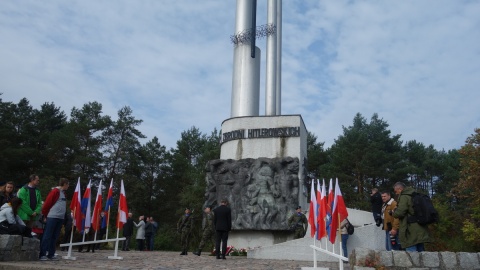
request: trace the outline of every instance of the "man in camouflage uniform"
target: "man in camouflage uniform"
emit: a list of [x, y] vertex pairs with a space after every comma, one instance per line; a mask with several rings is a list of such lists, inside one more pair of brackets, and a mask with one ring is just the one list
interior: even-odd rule
[[185, 214], [178, 220], [177, 225], [177, 232], [181, 235], [181, 239], [182, 253], [179, 255], [187, 255], [187, 253], [189, 242], [189, 237], [193, 227], [193, 217], [191, 213], [191, 209], [190, 208], [186, 208], [185, 210]]
[[308, 221], [306, 217], [302, 212], [301, 206], [296, 207], [296, 213], [295, 213], [289, 218], [288, 223], [289, 228], [294, 231], [294, 239], [303, 238], [307, 230], [308, 226]]
[[202, 225], [203, 230], [202, 239], [199, 245], [198, 251], [193, 253], [195, 255], [200, 256], [203, 248], [208, 241], [209, 241], [214, 244], [213, 238], [214, 234], [213, 223], [213, 212], [211, 212], [211, 208], [210, 206], [206, 206], [204, 210], [205, 215], [203, 220]]

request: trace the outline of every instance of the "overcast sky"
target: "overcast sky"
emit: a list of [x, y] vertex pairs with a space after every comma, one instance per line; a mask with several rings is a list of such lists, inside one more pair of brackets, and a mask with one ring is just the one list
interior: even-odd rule
[[[150, 141], [155, 135], [166, 148], [175, 147], [181, 132], [195, 126], [208, 135], [215, 128], [220, 129], [222, 121], [230, 117], [233, 51], [230, 38], [235, 28], [235, 0], [69, 1], [44, 1], [2, 0], [0, 4], [0, 84], [1, 100], [17, 103], [25, 96], [37, 110], [44, 102], [53, 102], [68, 115], [73, 107], [81, 107], [88, 102], [95, 101], [102, 103], [104, 113], [115, 118], [118, 110], [124, 106], [130, 106], [135, 117], [144, 121], [139, 128]], [[402, 141], [415, 140], [442, 150], [458, 149], [480, 124], [480, 1], [412, 1], [283, 0], [282, 114], [301, 114], [308, 130], [314, 133], [328, 148], [342, 132], [342, 126], [350, 126], [357, 111], [368, 119], [375, 113], [389, 123], [392, 134], [401, 134]], [[260, 113], [264, 115], [265, 41], [261, 40], [258, 45], [262, 51], [262, 68]], [[266, 24], [266, 0], [258, 0], [257, 25]]]

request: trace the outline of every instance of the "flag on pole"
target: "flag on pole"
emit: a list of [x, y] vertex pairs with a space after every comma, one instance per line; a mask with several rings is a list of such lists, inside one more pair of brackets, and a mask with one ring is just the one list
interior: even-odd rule
[[319, 240], [327, 236], [326, 225], [327, 206], [327, 202], [325, 181], [323, 178], [323, 184], [321, 188], [321, 193], [319, 197], [320, 199], [319, 206], [318, 225], [317, 229], [318, 233], [317, 236]]
[[336, 234], [338, 229], [340, 225], [340, 222], [348, 216], [348, 214], [339, 185], [338, 181], [338, 177], [336, 180], [335, 193], [334, 204], [332, 214], [332, 222], [330, 234], [330, 241], [332, 244], [335, 243]]
[[329, 187], [328, 196], [326, 200], [327, 204], [327, 206], [326, 211], [327, 209], [326, 216], [326, 226], [327, 234], [330, 235], [330, 227], [332, 214], [332, 210], [334, 201], [334, 195], [333, 190], [332, 179], [330, 179]]
[[91, 224], [91, 180], [90, 180], [84, 193], [84, 195], [81, 202], [82, 218], [82, 226], [83, 224], [81, 231], [82, 232], [86, 229], [90, 228]]
[[112, 177], [109, 189], [107, 194], [107, 198], [105, 207], [104, 211], [104, 215], [102, 219], [102, 223], [101, 227], [102, 229], [107, 227], [107, 222], [109, 218], [109, 211], [113, 205], [113, 200], [112, 196], [113, 192], [113, 179]]
[[316, 196], [316, 209], [315, 218], [317, 229], [316, 239], [321, 239], [318, 233], [319, 233], [319, 229], [320, 223], [319, 225], [320, 204], [321, 188], [320, 181], [321, 180], [317, 179]]
[[316, 230], [316, 217], [315, 219], [316, 199], [314, 186], [314, 182], [315, 182], [312, 178], [311, 184], [310, 201], [309, 212], [309, 216], [308, 221], [310, 225], [311, 231], [311, 237], [313, 238], [315, 234]]
[[98, 186], [96, 199], [93, 212], [92, 219], [92, 226], [95, 231], [99, 231], [100, 229], [100, 214], [102, 210], [102, 196], [101, 192], [102, 188], [102, 180], [100, 180], [100, 182]]
[[117, 228], [119, 229], [123, 227], [123, 223], [124, 225], [127, 221], [127, 215], [128, 211], [126, 197], [123, 181], [122, 179], [121, 181], [121, 190], [120, 195], [119, 206], [117, 222]]
[[80, 178], [79, 176], [78, 180], [72, 199], [70, 206], [70, 208], [73, 214], [73, 223], [76, 227], [78, 231], [81, 231], [82, 223], [81, 199], [81, 194], [80, 196], [81, 191], [80, 186]]

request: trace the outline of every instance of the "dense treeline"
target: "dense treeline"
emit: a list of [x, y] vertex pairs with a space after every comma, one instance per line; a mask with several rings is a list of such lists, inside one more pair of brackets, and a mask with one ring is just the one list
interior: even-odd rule
[[[0, 182], [13, 181], [18, 185], [23, 185], [30, 174], [35, 173], [41, 176], [40, 189], [45, 196], [60, 177], [68, 177], [74, 184], [80, 177], [83, 190], [91, 179], [95, 195], [98, 182], [103, 179], [106, 187], [114, 178], [114, 188], [118, 190], [120, 179], [124, 180], [129, 208], [136, 217], [140, 215], [154, 216], [161, 226], [156, 241], [156, 249], [178, 249], [174, 226], [186, 206], [194, 207], [199, 231], [201, 226], [201, 212], [205, 189], [205, 165], [208, 160], [218, 159], [220, 155], [220, 132], [216, 130], [204, 135], [196, 126], [182, 132], [175, 148], [168, 149], [155, 137], [148, 141], [139, 129], [142, 120], [136, 119], [130, 107], [124, 107], [119, 110], [115, 120], [102, 112], [102, 105], [97, 102], [86, 103], [82, 108], [72, 108], [69, 117], [52, 103], [46, 103], [36, 110], [25, 98], [16, 103], [0, 101]], [[437, 241], [430, 249], [471, 251], [479, 249], [480, 189], [480, 139], [479, 130], [467, 140], [467, 144], [459, 150], [439, 151], [432, 145], [427, 146], [415, 141], [401, 141], [401, 135], [391, 135], [388, 123], [374, 114], [368, 122], [360, 113], [354, 117], [352, 126], [342, 128], [343, 132], [327, 150], [312, 132], [308, 134], [308, 175], [313, 178], [328, 178], [338, 177], [348, 207], [369, 210], [369, 192], [372, 187], [389, 190], [396, 181], [402, 181], [432, 195], [443, 219], [433, 227]], [[194, 235], [192, 247], [198, 242], [199, 233]], [[74, 192], [71, 187], [67, 194], [70, 198]]]

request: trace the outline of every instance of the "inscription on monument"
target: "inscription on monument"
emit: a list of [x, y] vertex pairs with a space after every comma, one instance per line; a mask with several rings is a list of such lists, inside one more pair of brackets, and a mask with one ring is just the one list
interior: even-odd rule
[[229, 132], [223, 133], [222, 139], [222, 143], [224, 143], [232, 140], [258, 138], [263, 138], [286, 137], [300, 137], [300, 127], [282, 127], [280, 128], [270, 128], [248, 129], [244, 129], [234, 130]]

